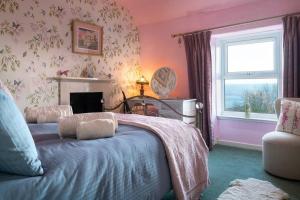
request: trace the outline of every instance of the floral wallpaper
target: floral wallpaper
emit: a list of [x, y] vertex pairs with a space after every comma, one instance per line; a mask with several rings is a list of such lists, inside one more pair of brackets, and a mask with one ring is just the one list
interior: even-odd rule
[[[69, 75], [78, 77], [83, 69], [87, 66], [94, 66], [96, 70], [95, 77], [104, 78], [111, 77], [117, 81], [112, 87], [110, 94], [105, 94], [111, 99], [108, 101], [117, 101], [121, 98], [120, 93], [121, 89], [125, 91], [128, 96], [137, 94], [138, 89], [134, 82], [140, 74], [139, 59], [140, 50], [138, 30], [127, 10], [120, 6], [113, 0], [53, 0], [49, 1], [41, 0], [0, 0], [0, 78], [7, 86], [11, 91], [15, 98], [17, 103], [22, 110], [27, 106], [44, 105], [52, 105], [58, 102], [57, 96], [58, 87], [56, 82], [47, 80], [47, 77], [56, 76], [57, 70], [70, 70]], [[72, 33], [71, 24], [74, 19], [93, 23], [103, 27], [104, 32], [103, 45], [103, 56], [91, 56], [72, 53]]]

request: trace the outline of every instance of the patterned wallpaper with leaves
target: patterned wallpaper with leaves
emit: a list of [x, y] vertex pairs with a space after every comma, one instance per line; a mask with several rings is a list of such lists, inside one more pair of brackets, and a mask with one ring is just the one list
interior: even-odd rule
[[[113, 79], [117, 80], [115, 85], [108, 96], [115, 100], [119, 98], [120, 89], [125, 90], [128, 95], [132, 95], [137, 94], [137, 89], [135, 83], [136, 78], [140, 75], [139, 58], [140, 47], [137, 27], [133, 23], [132, 18], [124, 8], [112, 0], [52, 0], [48, 1], [42, 0], [0, 0], [0, 79], [6, 84], [13, 94], [16, 99], [18, 106], [22, 109], [27, 106], [57, 104], [57, 83], [45, 79], [50, 76], [55, 76], [58, 70], [70, 70], [70, 76], [79, 76], [83, 68], [89, 65], [93, 65], [97, 69], [96, 77], [105, 78], [111, 73]], [[72, 53], [72, 35], [71, 24], [74, 19], [93, 23], [102, 26], [104, 31], [103, 48], [103, 56], [91, 56]]]

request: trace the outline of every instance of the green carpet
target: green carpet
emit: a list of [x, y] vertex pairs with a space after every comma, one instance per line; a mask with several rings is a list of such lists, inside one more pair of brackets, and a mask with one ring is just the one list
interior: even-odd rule
[[211, 183], [209, 187], [205, 190], [201, 196], [201, 200], [215, 200], [223, 191], [227, 189], [230, 182], [235, 179], [240, 178], [238, 179], [256, 178], [262, 180], [266, 180], [290, 194], [291, 200], [300, 200], [300, 181], [290, 181], [272, 176], [264, 171], [262, 165], [262, 153], [259, 151], [247, 150], [236, 148], [216, 145], [209, 155], [209, 167], [210, 179]]
[[[241, 179], [254, 178], [271, 182], [275, 186], [280, 188], [290, 195], [290, 200], [300, 200], [300, 181], [291, 181], [273, 176], [267, 173], [263, 170], [262, 161], [262, 154], [260, 151], [248, 150], [243, 149], [224, 146], [220, 145], [216, 145], [209, 155], [209, 167], [210, 179], [211, 183], [207, 189], [203, 192], [200, 198], [202, 200], [216, 200], [219, 195], [228, 188], [230, 182], [236, 179]], [[172, 200], [176, 198], [172, 190], [165, 196], [164, 200]]]

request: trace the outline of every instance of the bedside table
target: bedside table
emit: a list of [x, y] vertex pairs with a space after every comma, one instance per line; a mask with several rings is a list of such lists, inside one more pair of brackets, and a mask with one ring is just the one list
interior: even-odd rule
[[[185, 122], [190, 124], [194, 124], [196, 120], [195, 118], [183, 117], [177, 114], [172, 110], [162, 103], [158, 101], [150, 99], [144, 98], [137, 98], [129, 100], [128, 99], [128, 103], [131, 109], [134, 105], [147, 104], [151, 104], [155, 106], [158, 110], [159, 116], [169, 118], [181, 120]], [[196, 115], [196, 99], [159, 99], [170, 106], [178, 112], [185, 115], [194, 116]]]

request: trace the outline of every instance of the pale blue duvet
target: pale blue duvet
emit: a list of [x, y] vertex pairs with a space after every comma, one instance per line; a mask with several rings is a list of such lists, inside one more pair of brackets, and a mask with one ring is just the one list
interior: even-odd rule
[[136, 127], [124, 125], [120, 125], [117, 133], [115, 137], [103, 139], [83, 141], [79, 141], [75, 139], [59, 139], [57, 132], [57, 124], [48, 124], [38, 125], [30, 124], [29, 126], [35, 141], [38, 151], [45, 173], [43, 176], [31, 177], [20, 176], [0, 173], [0, 199], [11, 200], [26, 200], [53, 199], [57, 200], [64, 199], [80, 200], [107, 199], [111, 200], [157, 199], [161, 199], [171, 188], [171, 181], [168, 166], [164, 149], [159, 139], [149, 131]]

